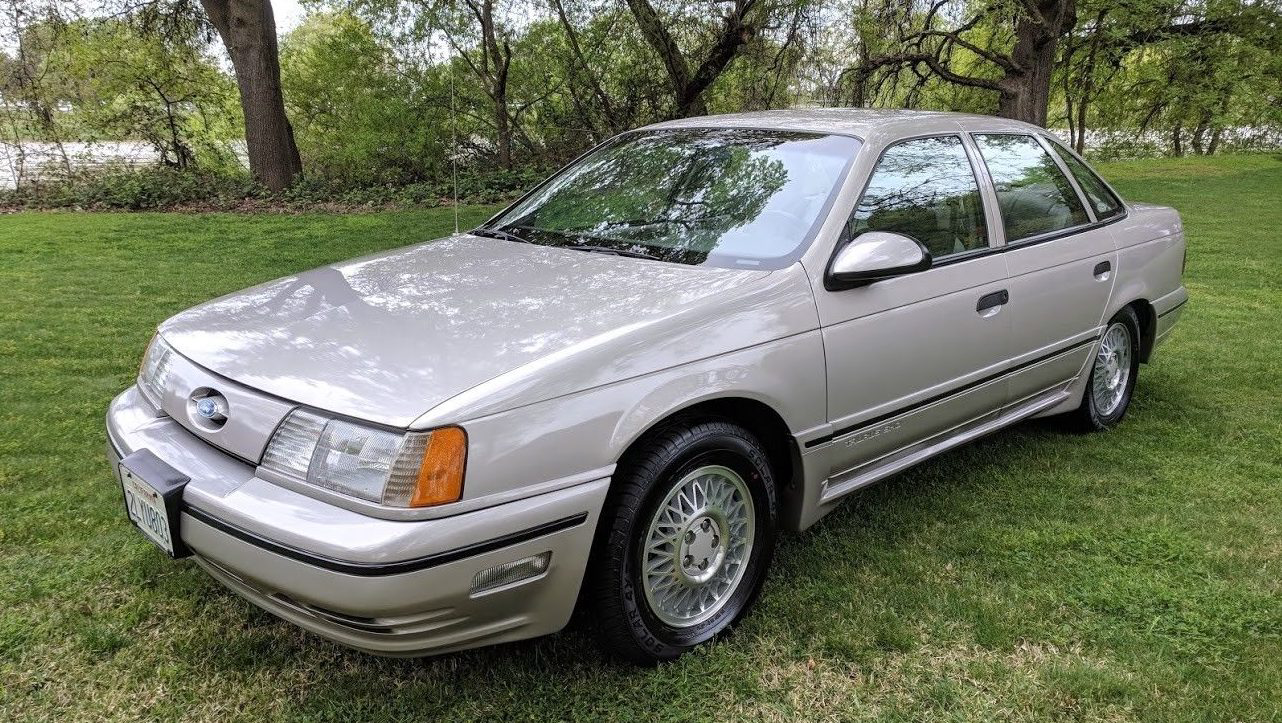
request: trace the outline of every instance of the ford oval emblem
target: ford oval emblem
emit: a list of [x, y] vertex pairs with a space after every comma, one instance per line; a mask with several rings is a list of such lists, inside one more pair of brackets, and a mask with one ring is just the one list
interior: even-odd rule
[[221, 394], [211, 393], [206, 396], [191, 400], [195, 403], [192, 408], [194, 416], [220, 426], [226, 421], [228, 413], [228, 402]]

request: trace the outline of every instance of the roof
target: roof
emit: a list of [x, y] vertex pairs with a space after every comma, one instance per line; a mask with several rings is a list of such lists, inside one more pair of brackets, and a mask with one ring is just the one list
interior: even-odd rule
[[922, 110], [850, 108], [810, 108], [764, 111], [693, 117], [652, 124], [646, 129], [729, 127], [758, 128], [850, 134], [868, 140], [875, 136], [894, 137], [944, 131], [969, 130], [1016, 130], [1027, 132], [1038, 128], [1027, 123], [984, 115]]

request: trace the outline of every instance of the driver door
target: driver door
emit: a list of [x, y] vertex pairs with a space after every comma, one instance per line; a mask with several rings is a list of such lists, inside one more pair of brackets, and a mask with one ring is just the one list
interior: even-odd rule
[[1007, 399], [1005, 381], [991, 376], [1007, 361], [1012, 326], [1002, 300], [1008, 276], [1004, 254], [990, 253], [991, 235], [971, 150], [961, 135], [943, 135], [899, 141], [885, 149], [843, 234], [843, 243], [867, 231], [889, 231], [919, 240], [933, 254], [932, 268], [843, 290], [819, 292], [818, 304], [827, 364], [829, 422], [833, 428], [830, 477], [852, 474], [913, 444], [998, 412]]

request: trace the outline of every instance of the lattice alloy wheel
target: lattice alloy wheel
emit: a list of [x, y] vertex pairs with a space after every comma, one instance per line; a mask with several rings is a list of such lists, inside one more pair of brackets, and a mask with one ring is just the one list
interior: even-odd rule
[[1122, 322], [1113, 322], [1102, 337], [1093, 365], [1092, 384], [1090, 392], [1094, 396], [1095, 406], [1099, 414], [1106, 416], [1114, 413], [1124, 399], [1129, 387], [1133, 349], [1133, 343], [1129, 329]]
[[723, 419], [701, 419], [667, 425], [645, 439], [620, 462], [598, 526], [585, 591], [595, 614], [593, 621], [607, 649], [637, 663], [670, 660], [724, 632], [746, 613], [757, 597], [772, 557], [778, 521], [775, 479], [769, 456], [757, 438], [745, 428]]
[[652, 516], [645, 541], [641, 575], [643, 590], [654, 614], [663, 622], [674, 627], [689, 627], [705, 621], [720, 611], [741, 580], [754, 542], [754, 511], [752, 497], [742, 477], [730, 468], [720, 465], [706, 465], [691, 471], [677, 482]]
[[1141, 341], [1139, 319], [1134, 309], [1128, 305], [1110, 319], [1086, 368], [1088, 374], [1082, 399], [1077, 409], [1067, 414], [1066, 421], [1078, 431], [1098, 431], [1114, 426], [1120, 422], [1129, 407], [1136, 383], [1141, 353]]

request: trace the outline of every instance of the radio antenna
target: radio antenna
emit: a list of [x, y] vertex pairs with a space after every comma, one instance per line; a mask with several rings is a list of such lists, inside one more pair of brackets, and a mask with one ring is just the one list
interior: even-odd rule
[[447, 54], [450, 91], [451, 154], [452, 170], [453, 202], [454, 234], [460, 234], [459, 217], [458, 164], [458, 149], [457, 128], [456, 99], [453, 55], [452, 46]]

